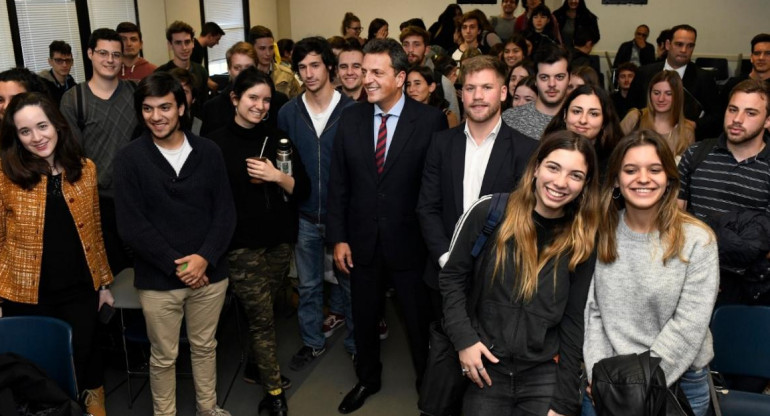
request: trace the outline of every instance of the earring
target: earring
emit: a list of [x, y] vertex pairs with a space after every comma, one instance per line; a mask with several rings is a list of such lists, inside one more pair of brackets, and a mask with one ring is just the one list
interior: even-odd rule
[[615, 200], [618, 200], [622, 195], [620, 191], [619, 187], [615, 187], [613, 190], [612, 194], [612, 198]]
[[268, 120], [270, 115], [269, 111], [267, 111], [265, 117], [260, 121], [264, 121]]

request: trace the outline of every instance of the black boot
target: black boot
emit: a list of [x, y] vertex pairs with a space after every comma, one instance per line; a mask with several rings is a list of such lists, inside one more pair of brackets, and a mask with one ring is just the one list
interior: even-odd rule
[[261, 414], [263, 410], [268, 410], [270, 416], [288, 416], [288, 408], [284, 392], [279, 393], [281, 394], [275, 395], [266, 394], [264, 398], [260, 402], [258, 408], [258, 413]]

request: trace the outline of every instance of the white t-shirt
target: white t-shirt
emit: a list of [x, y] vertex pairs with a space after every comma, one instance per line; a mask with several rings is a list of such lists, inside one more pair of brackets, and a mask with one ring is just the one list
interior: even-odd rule
[[183, 166], [191, 152], [192, 148], [185, 135], [182, 145], [177, 149], [170, 150], [164, 148], [154, 143], [160, 152], [167, 160], [178, 176]]
[[341, 94], [335, 90], [328, 106], [323, 112], [316, 114], [311, 111], [306, 98], [306, 94], [302, 94], [302, 99], [309, 114], [318, 137], [322, 135], [324, 129], [329, 119], [331, 114], [341, 99]]

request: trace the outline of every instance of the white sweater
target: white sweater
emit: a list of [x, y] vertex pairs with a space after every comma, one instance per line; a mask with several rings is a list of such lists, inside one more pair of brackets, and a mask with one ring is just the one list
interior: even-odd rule
[[676, 258], [669, 260], [665, 266], [662, 261], [664, 250], [658, 232], [646, 234], [634, 232], [626, 225], [622, 211], [616, 233], [618, 258], [612, 265], [597, 261], [586, 305], [585, 322], [584, 359], [590, 381], [595, 362], [607, 357], [651, 350], [653, 356], [662, 358], [661, 367], [665, 374], [668, 385], [674, 384], [687, 369], [699, 369], [707, 365], [713, 357], [712, 337], [708, 328], [718, 289], [719, 279], [718, 251], [716, 241], [706, 230], [691, 224], [684, 225], [685, 239], [683, 254], [690, 261], [685, 263]]

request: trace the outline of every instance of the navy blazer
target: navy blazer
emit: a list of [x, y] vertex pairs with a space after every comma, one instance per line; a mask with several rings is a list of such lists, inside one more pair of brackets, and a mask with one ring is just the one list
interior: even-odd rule
[[347, 108], [343, 111], [333, 146], [328, 195], [326, 240], [330, 243], [347, 242], [350, 246], [354, 264], [372, 264], [377, 247], [387, 267], [398, 270], [423, 268], [426, 251], [417, 218], [416, 209], [425, 158], [433, 133], [447, 128], [447, 117], [437, 108], [422, 104], [407, 97], [387, 154], [383, 173], [378, 175], [375, 164], [374, 139], [374, 105], [370, 103], [360, 103]]
[[[457, 127], [435, 134], [427, 157], [422, 177], [422, 185], [417, 210], [424, 237], [429, 251], [429, 258], [426, 265], [424, 279], [431, 288], [438, 289], [439, 257], [448, 251], [455, 226], [463, 213], [463, 187], [466, 147], [465, 122]], [[532, 154], [538, 146], [538, 142], [516, 131], [503, 122], [494, 143], [483, 179], [479, 196], [502, 192], [512, 192], [520, 179]]]

